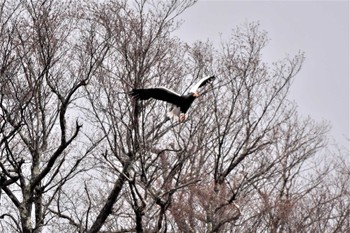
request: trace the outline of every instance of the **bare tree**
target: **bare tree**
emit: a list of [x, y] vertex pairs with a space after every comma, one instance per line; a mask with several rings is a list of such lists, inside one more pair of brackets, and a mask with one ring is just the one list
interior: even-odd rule
[[[300, 116], [294, 103], [288, 100], [289, 89], [304, 60], [303, 52], [269, 65], [263, 61], [263, 50], [269, 41], [266, 34], [256, 22], [237, 27], [230, 38], [217, 49], [209, 42], [197, 42], [189, 46], [171, 34], [179, 25], [178, 16], [196, 1], [84, 1], [26, 0], [0, 2], [0, 186], [1, 190], [0, 229], [9, 232], [260, 232], [311, 232], [315, 231], [344, 232], [349, 231], [349, 184], [349, 165], [341, 160], [325, 158], [323, 163], [319, 162], [326, 144], [328, 124]], [[213, 84], [206, 86], [190, 110], [188, 118], [183, 124], [166, 118], [168, 104], [158, 101], [136, 102], [127, 95], [132, 88], [164, 86], [183, 92], [197, 79], [213, 73], [217, 78]]]
[[[196, 54], [203, 54], [199, 57], [207, 61], [206, 67], [213, 67], [211, 57], [216, 57], [219, 62], [217, 73], [223, 74], [212, 94], [212, 103], [201, 105], [198, 119], [204, 122], [200, 132], [190, 138], [200, 148], [187, 170], [195, 173], [202, 181], [178, 193], [170, 210], [173, 223], [178, 231], [187, 232], [240, 232], [244, 231], [253, 232], [272, 231], [270, 232], [324, 231], [331, 232], [335, 231], [346, 232], [348, 225], [338, 223], [345, 221], [342, 217], [348, 213], [345, 209], [349, 203], [345, 195], [349, 186], [339, 181], [335, 182], [341, 189], [329, 184], [330, 168], [322, 168], [322, 150], [326, 145], [327, 123], [317, 123], [308, 118], [304, 119], [298, 116], [295, 105], [287, 100], [288, 91], [293, 78], [299, 70], [303, 60], [302, 53], [294, 58], [282, 60], [269, 69], [261, 58], [261, 50], [266, 44], [266, 34], [258, 29], [258, 24], [249, 24], [237, 29], [229, 42], [222, 47], [224, 52], [216, 55], [208, 45], [200, 44], [196, 48]], [[346, 171], [345, 175], [338, 172], [335, 179], [345, 179]], [[314, 159], [317, 165], [311, 166]], [[331, 205], [338, 206], [336, 210]]]
[[96, 43], [93, 35], [82, 31], [80, 44], [74, 44], [76, 34], [83, 28], [88, 29], [83, 25], [77, 25], [78, 21], [74, 17], [80, 13], [71, 9], [75, 7], [74, 2], [40, 1], [6, 1], [1, 4], [1, 29], [2, 33], [1, 48], [2, 63], [1, 76], [1, 158], [0, 164], [2, 181], [1, 186], [2, 190], [6, 195], [6, 200], [11, 202], [12, 207], [8, 211], [3, 209], [2, 217], [8, 217], [14, 229], [21, 232], [42, 232], [43, 226], [47, 224], [45, 218], [49, 213], [50, 205], [66, 181], [72, 178], [80, 172], [78, 166], [94, 145], [73, 151], [71, 149], [79, 134], [82, 126], [78, 119], [74, 120], [69, 119], [69, 115], [74, 113], [71, 108], [79, 99], [80, 91], [88, 82], [94, 70], [104, 55], [105, 46]]
[[[183, 151], [169, 146], [163, 147], [159, 146], [168, 132], [174, 125], [168, 123], [164, 116], [164, 106], [159, 109], [154, 103], [142, 105], [131, 100], [126, 94], [132, 89], [144, 86], [169, 84], [177, 88], [183, 76], [188, 72], [182, 59], [185, 50], [179, 41], [170, 37], [170, 33], [177, 27], [174, 18], [192, 5], [194, 1], [170, 1], [160, 2], [136, 1], [135, 6], [131, 7], [125, 3], [106, 3], [91, 10], [97, 14], [96, 20], [104, 32], [111, 35], [111, 48], [105, 61], [92, 81], [93, 84], [86, 89], [91, 107], [86, 112], [99, 135], [105, 139], [101, 144], [101, 150], [103, 157], [101, 175], [105, 169], [112, 171], [111, 190], [105, 190], [106, 194], [97, 198], [105, 200], [96, 219], [92, 219], [92, 225], [88, 232], [98, 232], [105, 223], [104, 229], [112, 231], [119, 231], [134, 230], [138, 232], [147, 231], [158, 231], [165, 227], [164, 220], [166, 211], [170, 203], [172, 193], [185, 183], [170, 185], [172, 178], [178, 174], [178, 168], [183, 158], [176, 159], [171, 165], [165, 164], [164, 156]], [[157, 223], [150, 223], [150, 219], [157, 219]], [[96, 154], [97, 159], [101, 161], [101, 154]], [[117, 223], [107, 219], [110, 214], [110, 219], [116, 219]], [[135, 216], [129, 219], [125, 215]], [[166, 169], [160, 169], [166, 165]]]

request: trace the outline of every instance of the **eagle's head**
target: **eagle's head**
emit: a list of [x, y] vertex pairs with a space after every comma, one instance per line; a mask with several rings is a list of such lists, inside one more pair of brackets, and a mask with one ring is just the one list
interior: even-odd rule
[[199, 93], [197, 91], [193, 93], [192, 92], [192, 96], [196, 98], [199, 97]]

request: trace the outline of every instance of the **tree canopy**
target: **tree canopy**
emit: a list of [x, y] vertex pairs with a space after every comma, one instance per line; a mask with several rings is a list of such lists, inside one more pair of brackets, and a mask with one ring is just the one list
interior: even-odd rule
[[[110, 0], [65, 1], [45, 0], [3, 0], [0, 6], [0, 231], [7, 232], [38, 233], [45, 232], [239, 232], [348, 232], [350, 228], [349, 164], [342, 160], [342, 152], [329, 149], [327, 142], [328, 125], [298, 114], [297, 105], [288, 99], [289, 90], [304, 61], [303, 52], [268, 65], [262, 58], [263, 50], [268, 44], [268, 34], [255, 22], [237, 26], [229, 37], [216, 47], [209, 41], [200, 41], [189, 45], [172, 34], [180, 25], [181, 13], [191, 7], [196, 1]], [[216, 75], [214, 83], [205, 87], [202, 94], [191, 107], [188, 119], [184, 123], [169, 120], [164, 116], [169, 104], [151, 100], [142, 102], [132, 100], [128, 95], [131, 89], [165, 85], [183, 94], [192, 83], [207, 75]]]

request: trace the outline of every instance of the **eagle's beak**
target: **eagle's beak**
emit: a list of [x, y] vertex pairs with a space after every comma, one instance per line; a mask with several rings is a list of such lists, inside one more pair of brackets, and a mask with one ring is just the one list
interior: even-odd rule
[[193, 95], [194, 97], [198, 97], [199, 95], [199, 93], [198, 92], [194, 92]]

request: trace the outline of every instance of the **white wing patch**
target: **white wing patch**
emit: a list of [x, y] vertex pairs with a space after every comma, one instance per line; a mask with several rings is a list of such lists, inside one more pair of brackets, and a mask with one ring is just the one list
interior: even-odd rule
[[172, 90], [165, 87], [157, 87], [158, 89], [162, 89], [167, 91], [173, 93], [174, 95], [181, 96], [180, 94]]
[[192, 86], [189, 92], [189, 93], [193, 93], [197, 91], [199, 87], [203, 82], [211, 77], [212, 76], [207, 76], [209, 77], [205, 77], [200, 80], [196, 84]]

